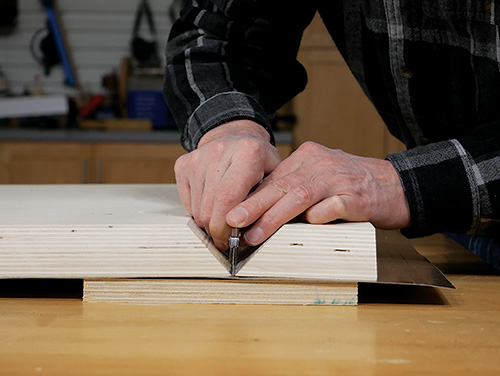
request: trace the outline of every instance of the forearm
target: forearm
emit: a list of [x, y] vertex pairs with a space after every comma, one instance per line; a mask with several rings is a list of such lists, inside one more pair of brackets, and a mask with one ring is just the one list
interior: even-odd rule
[[251, 120], [261, 125], [270, 133], [269, 115], [304, 88], [306, 80], [305, 70], [295, 60], [302, 32], [314, 15], [314, 8], [306, 2], [296, 2], [256, 0], [248, 2], [230, 2], [229, 9], [219, 9], [212, 1], [200, 0], [195, 4], [188, 4], [179, 20], [175, 24], [170, 35], [167, 50], [167, 63], [164, 93], [169, 106], [179, 127], [182, 131], [184, 147], [189, 150], [196, 148], [201, 137], [207, 132], [220, 124], [239, 119]]

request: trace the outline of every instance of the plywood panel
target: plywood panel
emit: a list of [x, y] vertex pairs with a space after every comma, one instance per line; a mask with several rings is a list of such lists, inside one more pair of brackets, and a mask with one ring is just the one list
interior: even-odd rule
[[[183, 210], [174, 185], [64, 185], [14, 186], [0, 186], [0, 203], [2, 210], [0, 221], [0, 278], [114, 278], [169, 277], [226, 278], [230, 276], [187, 225], [188, 218]], [[343, 223], [326, 225], [292, 224], [285, 225], [265, 244], [239, 273], [238, 277], [269, 279], [290, 279], [352, 282], [377, 280], [375, 233], [373, 226], [366, 223]]]

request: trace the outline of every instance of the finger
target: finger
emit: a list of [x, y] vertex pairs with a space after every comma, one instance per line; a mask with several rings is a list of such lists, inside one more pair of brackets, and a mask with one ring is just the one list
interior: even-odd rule
[[[258, 171], [252, 173], [242, 174], [240, 169], [237, 163], [231, 165], [222, 178], [216, 192], [209, 228], [211, 235], [215, 245], [220, 249], [227, 249], [227, 245], [230, 231], [226, 218], [228, 212], [243, 201], [247, 197], [249, 192], [262, 178], [262, 173]], [[231, 225], [237, 227], [233, 222]]]
[[190, 179], [190, 201], [192, 213], [192, 216], [199, 227], [206, 229], [207, 227], [203, 222], [203, 220], [200, 215], [200, 209], [202, 206], [202, 201], [204, 189], [204, 180], [198, 180]]
[[275, 232], [283, 225], [299, 215], [312, 205], [322, 199], [320, 192], [315, 189], [313, 185], [296, 185], [262, 215], [258, 221], [245, 233], [244, 237], [248, 244], [255, 245], [260, 244]]
[[210, 223], [212, 219], [214, 206], [216, 198], [220, 191], [221, 182], [226, 171], [230, 166], [229, 160], [222, 159], [217, 163], [216, 167], [210, 167], [203, 165], [198, 174], [203, 177], [203, 190], [200, 195], [199, 208], [198, 214], [200, 225], [213, 237], [212, 231], [210, 228]]
[[191, 203], [195, 221], [199, 227], [204, 228], [212, 237], [210, 230], [210, 223], [215, 199], [223, 176], [230, 165], [230, 159], [223, 156], [222, 159], [217, 159], [210, 163], [198, 157], [192, 165], [190, 178], [191, 192]]
[[186, 211], [189, 216], [193, 216], [193, 213], [191, 205], [191, 190], [188, 179], [185, 172], [183, 165], [184, 165], [183, 160], [183, 156], [177, 159], [174, 167], [176, 183], [176, 186], [178, 191], [179, 197]]
[[368, 210], [360, 198], [356, 199], [351, 196], [343, 194], [327, 198], [307, 209], [302, 216], [307, 222], [319, 224], [322, 223], [327, 223], [339, 219], [350, 221], [369, 221], [370, 219]]
[[229, 213], [227, 219], [230, 224], [237, 227], [246, 227], [250, 225], [263, 215], [264, 212], [266, 211], [291, 190], [293, 186], [297, 185], [299, 179], [296, 173], [302, 164], [302, 159], [293, 158], [293, 155], [274, 166], [274, 170], [265, 178], [249, 196], [242, 205], [240, 205]]
[[345, 217], [345, 206], [344, 202], [340, 196], [333, 196], [327, 198], [312, 206], [303, 213], [301, 217], [308, 223], [318, 224], [327, 223], [335, 220], [341, 218]]
[[186, 178], [181, 180], [183, 180], [180, 184], [178, 179], [176, 183], [176, 184], [179, 196], [180, 199], [188, 215], [192, 217], [193, 213], [191, 203], [191, 189], [189, 183]]
[[246, 200], [228, 213], [227, 218], [227, 222], [231, 225], [237, 227], [247, 227], [256, 221], [270, 208], [281, 199], [292, 189], [286, 180], [273, 180], [271, 181], [267, 181], [259, 186], [256, 191], [251, 194]]
[[204, 228], [200, 220], [199, 212], [201, 204], [202, 195], [204, 188], [204, 184], [205, 174], [198, 174], [199, 156], [199, 152], [196, 150], [177, 158], [174, 168], [180, 198], [189, 215], [192, 216], [199, 227]]

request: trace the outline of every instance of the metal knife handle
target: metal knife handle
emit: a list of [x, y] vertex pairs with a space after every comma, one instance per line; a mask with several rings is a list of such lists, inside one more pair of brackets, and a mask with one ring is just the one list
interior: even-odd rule
[[238, 228], [233, 228], [232, 226], [229, 241], [229, 253], [230, 271], [231, 277], [235, 277], [236, 273], [237, 259], [237, 252], [239, 248], [241, 232], [242, 231]]
[[229, 246], [230, 248], [239, 246], [240, 237], [241, 233], [239, 228], [235, 228], [231, 227], [231, 231], [229, 239]]

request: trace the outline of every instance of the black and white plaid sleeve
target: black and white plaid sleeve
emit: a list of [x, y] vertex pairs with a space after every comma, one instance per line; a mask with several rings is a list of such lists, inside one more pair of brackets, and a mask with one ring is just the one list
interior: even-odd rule
[[412, 223], [410, 227], [402, 231], [407, 237], [418, 237], [446, 231], [459, 233], [480, 234], [494, 234], [499, 231], [500, 217], [500, 123], [494, 122], [480, 127], [465, 137], [419, 147], [387, 156], [399, 173], [409, 204]]
[[188, 151], [195, 149], [201, 137], [212, 128], [232, 120], [241, 119], [250, 119], [262, 125], [272, 134], [270, 127], [270, 115], [304, 88], [307, 80], [304, 68], [297, 62], [296, 57], [302, 33], [313, 17], [315, 9], [306, 1], [262, 0], [230, 1], [226, 0], [191, 0], [183, 10], [180, 18], [172, 28], [167, 46], [167, 61], [164, 91], [167, 102], [177, 124], [182, 131], [181, 142]]

